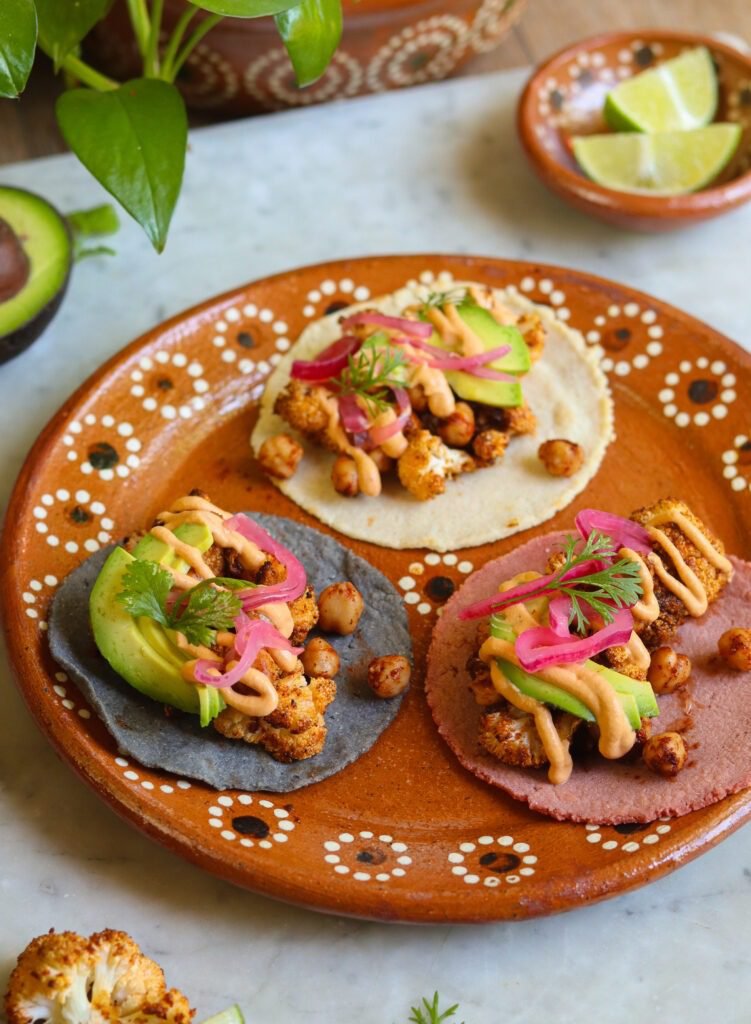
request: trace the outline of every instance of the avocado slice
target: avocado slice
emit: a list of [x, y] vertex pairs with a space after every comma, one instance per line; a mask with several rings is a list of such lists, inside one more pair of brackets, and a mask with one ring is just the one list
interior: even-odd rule
[[[505, 356], [492, 362], [489, 367], [508, 374], [521, 375], [529, 371], [531, 364], [529, 350], [520, 331], [514, 326], [499, 324], [489, 311], [473, 303], [464, 301], [456, 307], [460, 317], [482, 341], [487, 351], [507, 344], [512, 349]], [[478, 377], [463, 371], [446, 371], [446, 378], [456, 394], [463, 399], [497, 407], [517, 407], [523, 403], [521, 383], [494, 381]], [[446, 350], [450, 347], [438, 333], [434, 332], [429, 342]]]
[[25, 349], [43, 332], [57, 311], [66, 291], [73, 258], [72, 236], [64, 218], [48, 201], [33, 193], [12, 187], [0, 187], [0, 363], [9, 360]]
[[[128, 567], [136, 558], [155, 561], [183, 572], [188, 567], [167, 544], [147, 534], [138, 544], [132, 555], [120, 547], [114, 548], [101, 570], [90, 595], [90, 617], [96, 646], [115, 671], [129, 684], [152, 699], [190, 713], [202, 714], [202, 725], [208, 713], [217, 713], [225, 705], [219, 694], [220, 707], [213, 695], [215, 690], [208, 696], [199, 694], [199, 688], [183, 679], [181, 669], [190, 656], [179, 649], [171, 640], [169, 631], [148, 617], [133, 618], [117, 598], [123, 587], [123, 578]], [[213, 541], [211, 531], [202, 524], [182, 524], [174, 532], [180, 540], [206, 551]]]
[[[659, 713], [659, 709], [651, 684], [647, 681], [636, 680], [588, 659], [585, 664], [603, 676], [617, 692], [633, 728], [639, 729], [641, 717], [656, 717]], [[589, 721], [595, 720], [588, 708], [565, 691], [518, 667], [504, 659], [498, 658], [498, 664], [504, 674], [522, 693]], [[516, 635], [501, 611], [490, 618], [491, 635], [509, 642], [514, 642]]]

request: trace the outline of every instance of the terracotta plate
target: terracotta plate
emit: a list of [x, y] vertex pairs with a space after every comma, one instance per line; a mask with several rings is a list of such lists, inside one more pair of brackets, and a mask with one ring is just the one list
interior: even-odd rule
[[145, 522], [171, 498], [199, 484], [226, 508], [274, 511], [317, 525], [258, 475], [247, 445], [265, 375], [306, 323], [324, 311], [442, 273], [511, 287], [552, 308], [599, 349], [615, 395], [618, 437], [595, 480], [573, 505], [535, 532], [568, 527], [577, 508], [594, 505], [622, 513], [671, 492], [685, 497], [737, 555], [751, 557], [751, 441], [744, 435], [751, 392], [750, 357], [709, 328], [646, 295], [579, 273], [551, 267], [466, 257], [417, 256], [357, 260], [313, 267], [261, 281], [199, 306], [149, 333], [111, 360], [67, 402], [38, 439], [17, 484], [8, 515], [15, 542], [4, 546], [2, 597], [11, 655], [28, 707], [59, 752], [116, 810], [148, 834], [202, 867], [246, 888], [319, 909], [388, 920], [431, 922], [499, 920], [551, 913], [632, 889], [692, 858], [738, 827], [751, 813], [748, 791], [680, 819], [636, 827], [559, 824], [537, 816], [465, 772], [437, 736], [424, 701], [421, 679], [428, 636], [442, 602], [476, 565], [513, 547], [514, 540], [440, 556], [425, 550], [393, 552], [354, 541], [351, 547], [384, 570], [403, 591], [415, 636], [416, 681], [395, 722], [364, 758], [332, 779], [287, 796], [220, 792], [125, 761], [69, 680], [49, 660], [44, 621], [54, 588], [89, 552]]

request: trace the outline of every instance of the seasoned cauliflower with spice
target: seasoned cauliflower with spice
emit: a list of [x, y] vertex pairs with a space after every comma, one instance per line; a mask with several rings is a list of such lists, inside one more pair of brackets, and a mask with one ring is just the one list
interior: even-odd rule
[[408, 445], [397, 464], [399, 478], [402, 485], [420, 500], [427, 500], [444, 492], [447, 480], [476, 468], [475, 461], [465, 452], [448, 448], [440, 439], [426, 430], [422, 430], [410, 436]]
[[5, 1011], [8, 1024], [101, 1024], [151, 1024], [156, 1021], [171, 1024], [189, 1024], [194, 1014], [185, 996], [175, 989], [167, 990], [162, 969], [144, 954], [130, 936], [121, 931], [106, 930], [85, 938], [73, 932], [50, 933], [34, 939], [21, 954], [10, 978], [5, 1000]]

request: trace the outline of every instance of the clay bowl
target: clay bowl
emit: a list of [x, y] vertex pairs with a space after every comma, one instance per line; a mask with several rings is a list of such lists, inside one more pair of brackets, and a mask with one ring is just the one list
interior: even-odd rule
[[[423, 680], [428, 642], [445, 600], [476, 568], [538, 534], [571, 527], [575, 513], [586, 506], [624, 512], [668, 494], [681, 494], [739, 557], [751, 557], [751, 443], [747, 410], [751, 401], [751, 356], [705, 325], [649, 296], [581, 272], [529, 263], [464, 256], [416, 255], [346, 260], [279, 274], [209, 300], [150, 331], [101, 367], [62, 407], [35, 443], [17, 484], [5, 519], [13, 526], [12, 542], [0, 546], [0, 615], [19, 686], [34, 718], [65, 761], [114, 809], [151, 837], [208, 871], [254, 891], [329, 912], [379, 919], [441, 924], [521, 919], [581, 906], [649, 883], [712, 847], [751, 817], [751, 789], [679, 818], [634, 826], [561, 823], [542, 817], [465, 771], [438, 734], [425, 699]], [[226, 508], [274, 512], [333, 535], [385, 572], [404, 595], [415, 651], [413, 683], [393, 723], [364, 756], [331, 778], [288, 794], [216, 790], [124, 757], [73, 682], [51, 659], [46, 633], [50, 601], [60, 582], [93, 551], [149, 521], [171, 498], [199, 485]], [[454, 279], [513, 287], [583, 333], [612, 382], [618, 438], [586, 492], [546, 524], [499, 542], [442, 554], [424, 549], [392, 550], [336, 535], [281, 494], [259, 471], [248, 446], [266, 376], [302, 329], [315, 318], [419, 279], [446, 289]]]
[[[344, 22], [343, 39], [327, 71], [317, 83], [301, 91], [297, 88], [287, 56], [271, 19], [226, 19], [210, 32], [189, 59], [177, 83], [189, 107], [207, 109], [237, 116], [340, 99], [448, 78], [472, 58], [497, 46], [521, 13], [527, 0], [453, 0], [449, 8], [439, 0], [343, 0]], [[139, 74], [139, 64], [125, 4], [119, 3], [87, 39], [87, 52], [96, 64], [117, 78], [126, 79]], [[165, 0], [164, 27], [169, 34], [184, 9], [183, 0]]]
[[[548, 187], [577, 208], [622, 227], [646, 231], [666, 231], [701, 221], [735, 208], [751, 198], [751, 56], [709, 36], [659, 29], [611, 33], [587, 39], [558, 52], [535, 71], [523, 91], [517, 110], [519, 136], [533, 168]], [[745, 128], [736, 155], [715, 184], [692, 194], [672, 197], [647, 196], [607, 189], [591, 181], [579, 168], [567, 144], [570, 136], [608, 131], [601, 113], [606, 93], [623, 80], [701, 44], [709, 48], [718, 69], [720, 96], [716, 120], [738, 122]]]

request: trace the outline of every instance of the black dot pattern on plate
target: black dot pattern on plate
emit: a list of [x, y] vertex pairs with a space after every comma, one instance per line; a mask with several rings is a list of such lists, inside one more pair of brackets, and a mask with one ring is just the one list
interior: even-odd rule
[[515, 854], [502, 852], [500, 853], [491, 851], [482, 855], [479, 859], [479, 863], [485, 868], [498, 874], [504, 874], [516, 870], [522, 862], [520, 857]]
[[651, 823], [644, 824], [644, 823], [627, 822], [615, 825], [614, 827], [615, 831], [622, 835], [629, 835], [648, 830], [652, 827]]
[[751, 465], [751, 440], [749, 440], [740, 445], [738, 449], [738, 465]]
[[262, 819], [255, 816], [247, 815], [243, 815], [232, 818], [232, 827], [238, 834], [249, 836], [260, 839], [266, 838], [270, 831], [269, 825]]
[[581, 70], [578, 80], [581, 86], [585, 86], [589, 85], [595, 80], [592, 72], [587, 69]]
[[654, 62], [655, 56], [654, 52], [650, 46], [644, 45], [637, 49], [634, 54], [634, 62], [640, 67], [645, 68], [651, 66]]
[[716, 381], [702, 378], [690, 382], [688, 389], [688, 395], [690, 400], [696, 404], [705, 404], [711, 402], [717, 397], [718, 391], [718, 386]]
[[255, 346], [255, 341], [252, 335], [247, 331], [240, 331], [237, 335], [237, 343], [242, 347], [248, 349]]
[[326, 306], [324, 311], [327, 316], [347, 308], [348, 304], [346, 301], [336, 300], [330, 303]]
[[565, 98], [563, 93], [559, 89], [554, 89], [550, 94], [549, 101], [552, 108], [557, 111], [560, 111], [563, 107]]
[[620, 327], [604, 334], [601, 343], [603, 348], [614, 353], [623, 350], [630, 342], [632, 335], [631, 330], [626, 327]]
[[157, 379], [156, 384], [159, 389], [165, 391], [170, 390], [174, 388], [174, 383], [170, 378], [166, 377], [162, 377]]
[[446, 576], [434, 576], [425, 584], [425, 593], [433, 600], [437, 602], [445, 602], [454, 592], [455, 588], [455, 584], [453, 580]]
[[103, 470], [110, 469], [116, 465], [120, 460], [119, 454], [113, 446], [106, 442], [98, 442], [90, 447], [88, 451], [88, 460], [92, 467], [97, 470]]
[[88, 522], [92, 519], [92, 514], [80, 505], [75, 505], [70, 510], [68, 514], [71, 521], [77, 524], [84, 524]]
[[377, 847], [363, 848], [356, 854], [356, 858], [359, 862], [374, 865], [382, 864], [386, 859], [386, 854], [381, 848]]

